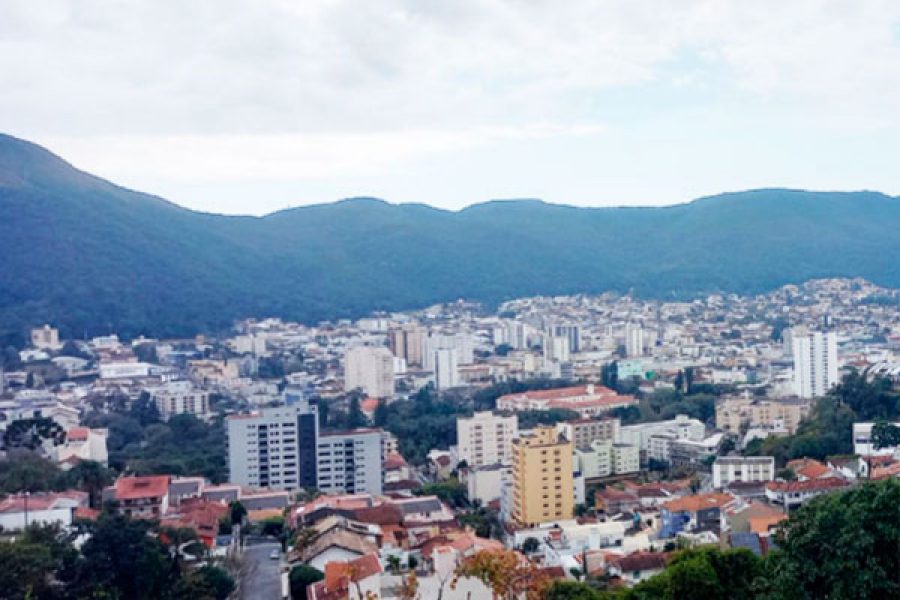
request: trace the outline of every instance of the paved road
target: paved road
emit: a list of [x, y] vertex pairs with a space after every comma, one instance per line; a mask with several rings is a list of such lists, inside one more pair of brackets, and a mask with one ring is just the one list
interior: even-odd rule
[[270, 541], [258, 542], [248, 539], [244, 551], [244, 560], [248, 563], [249, 569], [247, 580], [242, 587], [242, 599], [247, 600], [279, 600], [281, 596], [281, 571], [282, 559], [274, 560], [269, 557], [272, 550], [281, 548], [279, 543]]

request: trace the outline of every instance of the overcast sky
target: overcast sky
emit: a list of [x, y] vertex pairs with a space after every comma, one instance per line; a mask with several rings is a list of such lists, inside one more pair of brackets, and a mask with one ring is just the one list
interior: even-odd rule
[[772, 186], [900, 192], [900, 1], [746, 0], [570, 1], [428, 0], [78, 1], [1, 0], [0, 5], [0, 131], [41, 143], [84, 170], [202, 211], [261, 214], [284, 207], [365, 195], [397, 202], [421, 202], [452, 209], [495, 198], [536, 197], [552, 202], [594, 206], [669, 204], [723, 191]]

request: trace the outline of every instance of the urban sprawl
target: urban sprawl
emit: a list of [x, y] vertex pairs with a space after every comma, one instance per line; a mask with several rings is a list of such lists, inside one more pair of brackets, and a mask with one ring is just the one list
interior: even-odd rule
[[[492, 310], [461, 300], [420, 310], [306, 325], [271, 318], [238, 322], [230, 336], [168, 340], [119, 338], [63, 339], [53, 324], [34, 324], [27, 349], [6, 349], [0, 380], [0, 428], [6, 457], [37, 456], [63, 474], [86, 462], [98, 462], [116, 475], [103, 489], [12, 489], [0, 502], [0, 531], [9, 535], [37, 522], [69, 527], [104, 510], [193, 530], [211, 555], [270, 564], [277, 590], [299, 564], [322, 573], [305, 591], [307, 598], [407, 598], [413, 572], [417, 597], [491, 599], [497, 589], [459, 566], [478, 553], [513, 553], [533, 576], [555, 581], [602, 577], [608, 585], [631, 586], [663, 571], [674, 549], [710, 544], [767, 554], [777, 525], [815, 496], [847, 490], [865, 481], [900, 477], [900, 426], [859, 410], [826, 448], [818, 438], [803, 448], [819, 400], [854, 386], [900, 383], [900, 294], [862, 280], [828, 279], [787, 286], [757, 297], [717, 294], [685, 302], [650, 301], [617, 294], [516, 298]], [[244, 535], [272, 536], [274, 555], [249, 555]]]

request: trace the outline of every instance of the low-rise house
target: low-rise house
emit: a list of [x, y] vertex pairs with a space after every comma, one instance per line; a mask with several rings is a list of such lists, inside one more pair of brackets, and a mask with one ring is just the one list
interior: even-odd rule
[[661, 504], [660, 518], [662, 523], [660, 533], [660, 538], [666, 539], [674, 537], [681, 532], [711, 531], [717, 533], [721, 530], [723, 511], [735, 502], [735, 498], [729, 494], [719, 493], [710, 493], [687, 496]]
[[125, 515], [140, 518], [158, 518], [165, 514], [169, 506], [169, 485], [171, 480], [170, 476], [142, 476], [140, 477], [120, 477], [112, 488], [106, 488], [112, 491], [111, 495], [104, 491], [104, 499], [108, 498], [114, 501], [118, 512]]
[[62, 445], [56, 447], [57, 462], [71, 465], [82, 460], [94, 461], [106, 466], [108, 462], [107, 442], [108, 430], [104, 428], [91, 428], [79, 426], [71, 428], [66, 432], [66, 438]]
[[786, 510], [799, 506], [812, 498], [825, 493], [842, 489], [850, 485], [847, 480], [837, 477], [827, 477], [818, 479], [809, 479], [801, 481], [783, 482], [769, 482], [766, 487], [766, 497], [770, 502], [784, 506]]
[[669, 555], [665, 553], [639, 551], [620, 558], [609, 561], [607, 571], [609, 575], [618, 576], [628, 584], [633, 585], [660, 573], [665, 569]]
[[381, 584], [380, 577], [383, 569], [376, 553], [370, 553], [357, 558], [345, 561], [331, 561], [325, 565], [324, 574], [324, 579], [307, 587], [307, 600], [364, 600], [381, 597]]
[[26, 526], [34, 524], [70, 526], [78, 509], [86, 509], [88, 505], [88, 493], [75, 490], [55, 493], [17, 494], [8, 496], [0, 501], [0, 530], [8, 532], [24, 530]]

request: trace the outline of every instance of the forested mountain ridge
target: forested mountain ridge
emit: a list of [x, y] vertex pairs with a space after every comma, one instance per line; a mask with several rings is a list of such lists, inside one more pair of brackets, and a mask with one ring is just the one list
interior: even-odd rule
[[123, 335], [185, 335], [227, 327], [234, 319], [250, 316], [278, 316], [305, 321], [356, 316], [380, 309], [409, 309], [460, 297], [491, 303], [524, 295], [631, 290], [645, 296], [673, 299], [711, 291], [756, 292], [817, 277], [860, 276], [885, 286], [899, 286], [900, 200], [876, 192], [812, 192], [772, 189], [724, 194], [666, 208], [577, 208], [527, 200], [486, 202], [453, 213], [419, 204], [392, 205], [376, 199], [356, 199], [284, 210], [261, 217], [234, 217], [194, 212], [153, 196], [131, 191], [82, 172], [41, 147], [0, 134], [0, 333], [7, 341], [21, 336], [26, 327], [50, 321], [71, 336], [116, 331]]

